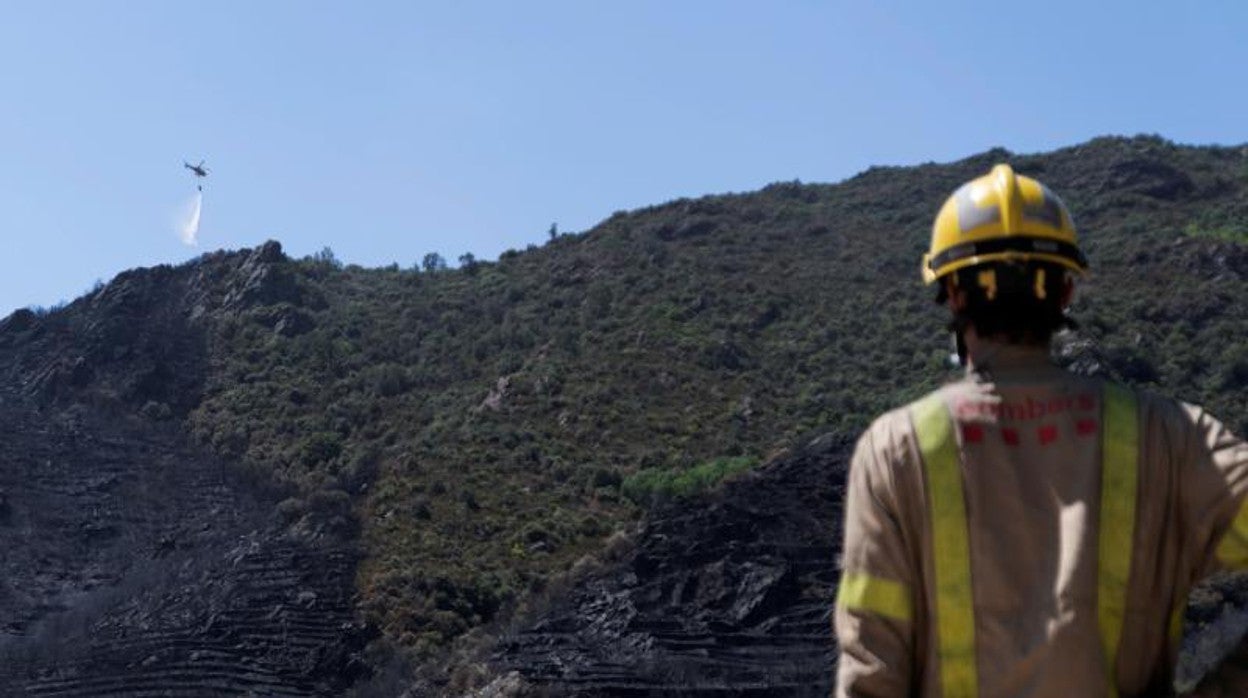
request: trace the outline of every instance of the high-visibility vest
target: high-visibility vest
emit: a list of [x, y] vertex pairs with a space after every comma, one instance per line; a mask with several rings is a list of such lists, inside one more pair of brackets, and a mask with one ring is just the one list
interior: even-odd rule
[[[932, 530], [936, 604], [931, 622], [935, 625], [941, 689], [945, 698], [973, 697], [978, 694], [972, 578], [962, 472], [954, 434], [954, 422], [940, 394], [933, 394], [914, 404], [912, 413], [927, 480], [927, 501]], [[1102, 473], [1098, 549], [1098, 617], [1109, 697], [1117, 697], [1116, 666], [1130, 575], [1136, 513], [1139, 442], [1138, 410], [1134, 394], [1122, 387], [1106, 383], [1103, 393], [1102, 446]]]

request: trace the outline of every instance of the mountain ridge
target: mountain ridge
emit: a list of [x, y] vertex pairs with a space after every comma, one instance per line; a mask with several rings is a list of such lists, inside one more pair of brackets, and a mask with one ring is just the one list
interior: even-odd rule
[[[267, 494], [282, 527], [321, 546], [359, 545], [352, 585], [359, 622], [414, 662], [466, 688], [493, 670], [465, 648], [485, 646], [513, 618], [523, 618], [594, 565], [614, 533], [631, 530], [677, 496], [639, 481], [666, 483], [722, 459], [746, 459], [766, 470], [821, 433], [855, 435], [874, 414], [918, 396], [949, 374], [941, 314], [916, 280], [932, 213], [956, 186], [1005, 158], [1060, 193], [1072, 209], [1094, 268], [1072, 310], [1081, 328], [1061, 340], [1058, 362], [1204, 404], [1243, 434], [1247, 427], [1248, 313], [1239, 300], [1248, 290], [1248, 149], [1180, 146], [1146, 136], [1102, 138], [1051, 153], [1015, 155], [996, 149], [950, 164], [871, 168], [837, 184], [775, 183], [756, 192], [685, 199], [611, 216], [589, 231], [455, 270], [361, 269], [322, 255], [295, 261], [274, 241], [250, 250], [210, 253], [182, 266], [130, 271], [53, 313], [19, 311], [0, 321], [0, 381], [15, 408], [49, 416], [78, 410], [177, 432]], [[9, 494], [7, 507], [25, 517], [26, 505]]]

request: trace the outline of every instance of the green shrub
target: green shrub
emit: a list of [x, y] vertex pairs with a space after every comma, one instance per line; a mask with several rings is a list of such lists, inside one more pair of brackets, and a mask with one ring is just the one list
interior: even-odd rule
[[306, 437], [300, 445], [300, 458], [303, 464], [311, 467], [327, 462], [337, 457], [342, 452], [342, 437], [334, 432], [318, 432]]
[[367, 369], [367, 382], [374, 393], [382, 397], [391, 397], [401, 394], [407, 390], [411, 385], [407, 370], [402, 367], [391, 363], [387, 363]]
[[1230, 225], [1211, 227], [1203, 227], [1196, 224], [1189, 224], [1184, 229], [1185, 234], [1192, 237], [1207, 238], [1236, 243], [1248, 243], [1248, 229], [1242, 226]]
[[709, 490], [727, 478], [753, 468], [758, 462], [757, 458], [750, 456], [722, 457], [685, 469], [669, 469], [653, 468], [641, 470], [625, 479], [621, 487], [622, 493], [632, 501], [641, 504], [660, 499], [676, 497], [686, 497]]

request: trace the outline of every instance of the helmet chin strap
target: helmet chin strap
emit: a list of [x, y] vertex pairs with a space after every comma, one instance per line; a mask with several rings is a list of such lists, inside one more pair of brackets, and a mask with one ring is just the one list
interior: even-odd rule
[[955, 353], [950, 356], [951, 361], [956, 357], [957, 365], [964, 368], [968, 362], [968, 350], [965, 338], [965, 334], [967, 327], [967, 320], [959, 315], [955, 315], [951, 320], [947, 328], [951, 333], [951, 337]]
[[958, 327], [953, 333], [953, 338], [959, 366], [965, 367], [967, 364], [967, 358], [968, 352], [963, 329]]
[[[968, 353], [964, 337], [965, 321], [960, 319], [955, 312], [946, 328], [950, 331], [954, 349], [954, 353], [948, 356], [951, 362], [956, 360], [958, 366], [966, 367]], [[939, 291], [934, 300], [939, 305], [952, 304], [951, 297], [958, 284], [958, 277], [956, 273], [939, 282]]]

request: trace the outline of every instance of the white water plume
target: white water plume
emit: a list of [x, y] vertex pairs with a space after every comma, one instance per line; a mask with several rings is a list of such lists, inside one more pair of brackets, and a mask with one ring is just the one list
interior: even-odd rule
[[203, 199], [202, 191], [198, 191], [193, 198], [184, 205], [179, 215], [176, 225], [178, 234], [182, 242], [189, 246], [197, 246]]

